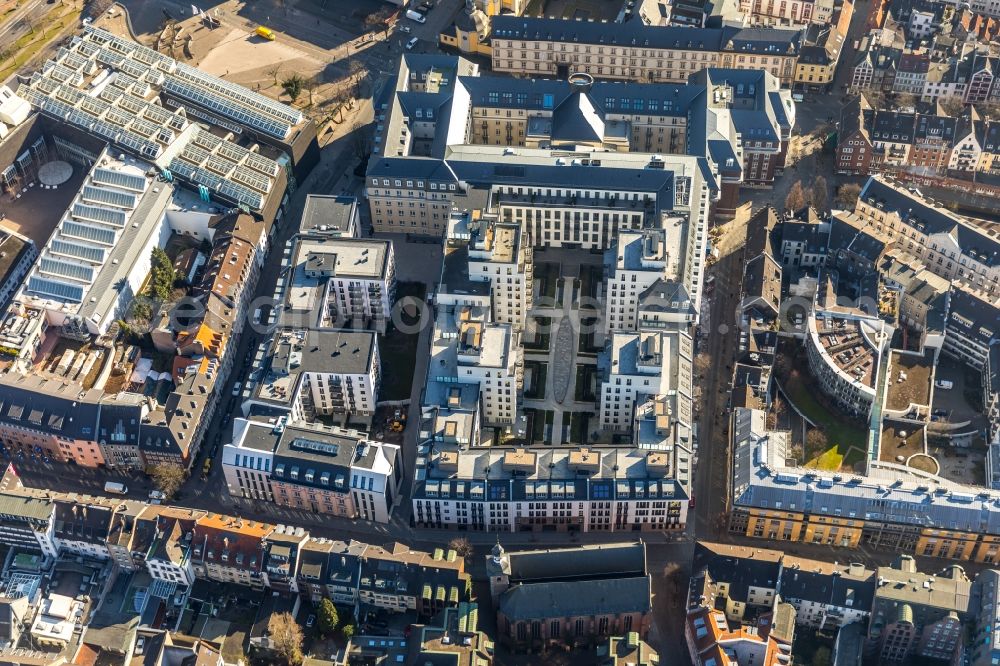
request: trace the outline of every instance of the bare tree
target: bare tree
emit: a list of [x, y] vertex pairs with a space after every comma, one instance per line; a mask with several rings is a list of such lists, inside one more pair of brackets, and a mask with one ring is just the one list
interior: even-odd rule
[[806, 200], [801, 181], [796, 181], [792, 186], [786, 196], [785, 203], [785, 210], [794, 212], [799, 210], [806, 205]]
[[161, 492], [169, 499], [174, 497], [184, 482], [187, 474], [185, 470], [179, 465], [171, 463], [160, 463], [152, 467], [149, 471], [154, 483]]
[[860, 184], [852, 183], [847, 183], [839, 187], [836, 197], [837, 204], [844, 210], [853, 210], [856, 204], [861, 190]]
[[282, 64], [278, 63], [265, 70], [267, 75], [272, 76], [273, 85], [278, 85], [278, 78], [281, 71], [281, 65]]
[[693, 364], [695, 373], [699, 379], [705, 377], [712, 364], [711, 359], [706, 352], [701, 352], [695, 356], [694, 362]]
[[827, 449], [829, 443], [826, 434], [818, 428], [813, 427], [809, 430], [806, 436], [806, 443], [807, 449], [813, 456], [817, 456]]
[[947, 115], [953, 117], [960, 116], [964, 110], [964, 105], [960, 97], [953, 96], [938, 98], [938, 104], [941, 110]]
[[91, 16], [96, 18], [109, 10], [114, 3], [114, 0], [91, 0], [90, 7]]
[[302, 648], [304, 640], [302, 629], [291, 614], [287, 613], [273, 613], [268, 622], [268, 633], [275, 652], [290, 666], [296, 666], [302, 662], [303, 658]]
[[358, 122], [354, 122], [351, 127], [353, 139], [353, 145], [355, 150], [355, 154], [358, 158], [363, 160], [368, 154], [370, 149], [367, 129]]
[[465, 558], [469, 557], [473, 551], [471, 544], [467, 538], [463, 537], [455, 537], [448, 543], [448, 548], [455, 551], [460, 557]]
[[908, 93], [901, 93], [896, 95], [895, 100], [896, 106], [900, 108], [910, 108], [915, 110], [919, 102], [919, 99], [916, 95]]
[[822, 175], [818, 175], [813, 182], [811, 190], [811, 205], [821, 214], [826, 214], [829, 208], [828, 203], [829, 198], [828, 191], [827, 181]]
[[359, 96], [360, 83], [367, 71], [365, 67], [357, 58], [353, 58], [348, 63], [348, 72], [355, 98]]

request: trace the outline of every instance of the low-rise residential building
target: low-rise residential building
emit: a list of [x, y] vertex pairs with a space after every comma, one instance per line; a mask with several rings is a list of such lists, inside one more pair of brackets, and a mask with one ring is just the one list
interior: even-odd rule
[[192, 540], [192, 560], [194, 572], [196, 577], [224, 583], [232, 583], [249, 586], [256, 589], [264, 589], [264, 580], [262, 575], [264, 555], [264, 539], [274, 529], [273, 525], [211, 513], [199, 518], [195, 524]]

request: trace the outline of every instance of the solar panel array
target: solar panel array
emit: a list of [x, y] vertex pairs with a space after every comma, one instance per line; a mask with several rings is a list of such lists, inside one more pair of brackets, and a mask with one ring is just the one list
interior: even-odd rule
[[92, 283], [94, 278], [94, 268], [93, 266], [47, 257], [42, 257], [39, 261], [39, 271], [46, 274], [57, 276], [88, 283]]
[[89, 185], [85, 185], [81, 192], [81, 199], [86, 202], [93, 203], [100, 203], [130, 210], [134, 209], [137, 203], [137, 197], [133, 194], [105, 188]]
[[210, 90], [198, 86], [174, 76], [167, 76], [164, 82], [163, 88], [170, 93], [199, 104], [248, 126], [280, 139], [286, 139], [291, 130], [291, 125], [287, 122], [276, 119], [261, 112], [237, 105], [222, 95]]
[[52, 297], [62, 300], [80, 303], [83, 298], [83, 287], [49, 279], [38, 276], [33, 276], [28, 280], [27, 287], [27, 292]]
[[71, 210], [72, 217], [77, 220], [98, 222], [118, 228], [123, 228], [126, 223], [126, 215], [124, 211], [119, 210], [86, 205], [81, 203], [75, 203]]
[[114, 230], [105, 227], [68, 221], [63, 224], [60, 231], [62, 235], [73, 238], [95, 242], [110, 246], [114, 245], [116, 238], [116, 234]]
[[102, 264], [106, 257], [106, 249], [101, 247], [83, 244], [61, 239], [54, 239], [49, 247], [53, 254], [63, 255], [92, 262], [98, 264]]
[[92, 172], [92, 179], [96, 184], [109, 185], [139, 193], [143, 192], [146, 187], [146, 179], [141, 176], [124, 172], [117, 170], [98, 167]]

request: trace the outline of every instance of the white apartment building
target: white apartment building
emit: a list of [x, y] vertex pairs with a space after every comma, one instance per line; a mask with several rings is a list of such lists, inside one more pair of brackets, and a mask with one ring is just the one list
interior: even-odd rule
[[490, 323], [487, 310], [462, 306], [442, 306], [439, 301], [428, 373], [428, 382], [434, 381], [446, 383], [476, 384], [479, 388], [483, 425], [512, 426], [518, 415], [517, 394], [523, 380], [523, 353], [516, 334], [510, 325]]
[[270, 474], [273, 468], [274, 448], [280, 435], [286, 417], [277, 417], [267, 422], [238, 418], [234, 419], [232, 441], [223, 446], [222, 467], [230, 495], [261, 500], [274, 501], [274, 496], [270, 481]]
[[640, 328], [668, 328], [682, 330], [697, 323], [700, 309], [702, 267], [705, 259], [704, 230], [697, 219], [692, 222], [683, 217], [663, 215], [658, 226], [651, 229], [619, 232], [616, 246], [615, 267], [607, 282], [605, 327], [607, 331], [634, 331]]
[[375, 332], [358, 330], [282, 329], [276, 332], [266, 355], [268, 361], [261, 378], [242, 405], [246, 411], [254, 404], [285, 410], [289, 415], [289, 421], [306, 421], [318, 416], [335, 416], [352, 420], [369, 420], [374, 414], [381, 374], [380, 356]]
[[369, 326], [383, 333], [389, 320], [395, 291], [396, 273], [393, 244], [390, 240], [358, 239], [319, 234], [298, 237], [283, 267], [287, 282], [283, 289], [284, 307], [279, 316], [281, 325], [314, 328], [336, 328]]
[[670, 371], [670, 365], [678, 351], [673, 347], [679, 343], [679, 334], [655, 330], [642, 330], [636, 333], [614, 333], [611, 338], [610, 365], [609, 376], [602, 384], [600, 391], [600, 420], [603, 428], [614, 431], [626, 431], [631, 427], [636, 416], [636, 406], [644, 402], [643, 398], [668, 393], [663, 381]]
[[[616, 262], [613, 273], [607, 280], [607, 300], [605, 326], [607, 331], [635, 331], [638, 323], [639, 297], [650, 287], [665, 275], [668, 261], [665, 232], [661, 229], [649, 229], [619, 232], [615, 250]], [[677, 261], [676, 252], [672, 258]]]
[[492, 447], [472, 450], [422, 444], [418, 450], [418, 461], [412, 498], [414, 520], [421, 527], [454, 528], [504, 532], [554, 530], [561, 531], [631, 531], [683, 529], [687, 519], [688, 497], [683, 488], [670, 474], [670, 456], [665, 452], [623, 448], [548, 448], [533, 450]]
[[499, 222], [495, 218], [482, 216], [480, 210], [470, 212], [456, 210], [450, 219], [447, 237], [449, 245], [467, 244], [468, 262], [468, 280], [489, 282], [493, 321], [504, 324], [509, 324], [517, 331], [523, 329], [527, 305], [528, 290], [531, 283], [531, 264], [532, 250], [530, 246], [522, 242], [523, 236], [519, 225]]
[[[396, 279], [393, 243], [388, 240], [342, 238], [304, 237], [298, 239], [288, 296], [294, 307], [312, 309], [316, 326], [340, 328], [358, 322], [371, 325], [381, 333], [385, 330], [394, 296]], [[296, 291], [309, 300], [308, 304], [298, 301]]]

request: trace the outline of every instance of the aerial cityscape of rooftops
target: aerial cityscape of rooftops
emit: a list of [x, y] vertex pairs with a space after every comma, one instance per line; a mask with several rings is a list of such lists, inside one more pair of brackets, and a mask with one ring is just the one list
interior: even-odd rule
[[988, 0], [222, 0], [188, 6], [171, 0], [0, 0], [0, 665], [435, 665], [754, 666], [893, 664], [1000, 665], [1000, 2]]

